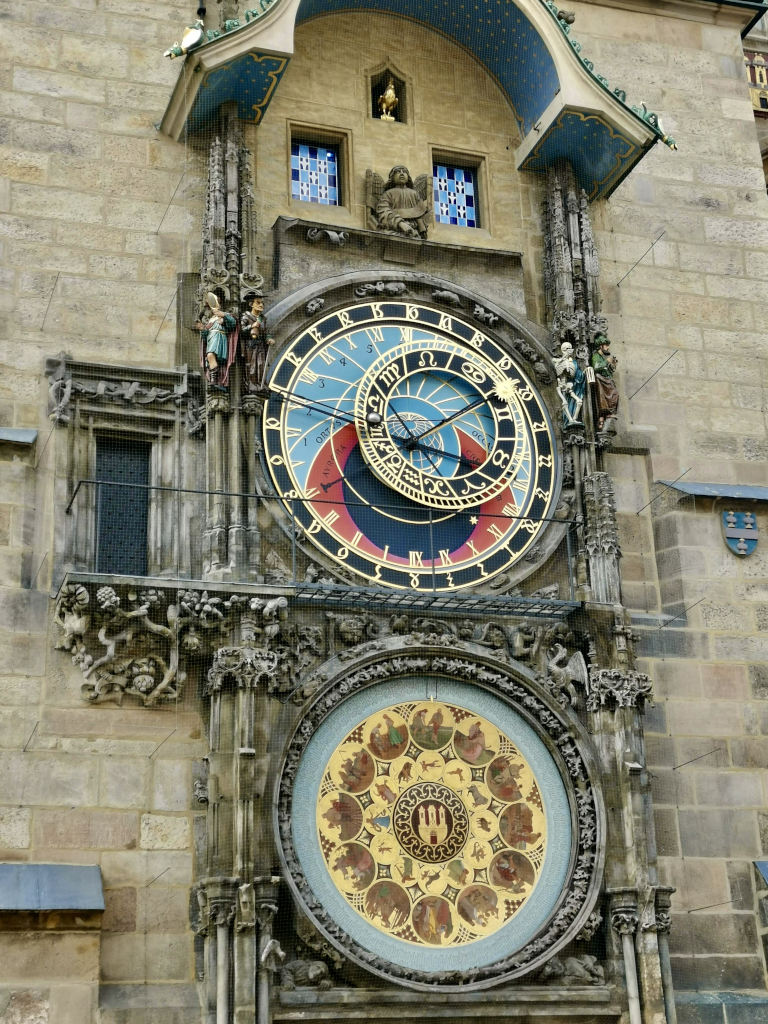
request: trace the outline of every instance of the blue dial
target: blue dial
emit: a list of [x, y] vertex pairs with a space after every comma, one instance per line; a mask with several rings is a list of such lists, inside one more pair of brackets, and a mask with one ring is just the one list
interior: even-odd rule
[[514, 358], [503, 346], [459, 316], [405, 301], [359, 302], [319, 317], [283, 348], [272, 370], [264, 413], [264, 461], [285, 507], [310, 544], [363, 582], [416, 590], [451, 591], [486, 582], [521, 559], [546, 526], [555, 500], [557, 469], [553, 429], [547, 408]]

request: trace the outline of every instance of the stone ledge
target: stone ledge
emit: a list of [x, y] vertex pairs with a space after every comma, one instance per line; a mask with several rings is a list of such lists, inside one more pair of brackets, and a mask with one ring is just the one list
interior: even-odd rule
[[768, 993], [712, 992], [676, 990], [675, 998], [678, 1014], [678, 1024], [768, 1024]]
[[[369, 297], [385, 302], [398, 296], [398, 292], [387, 292], [386, 288], [401, 282], [419, 282], [427, 279], [435, 290], [453, 291], [450, 281], [462, 281], [465, 293], [459, 305], [448, 304], [445, 308], [471, 319], [473, 308], [466, 294], [471, 293], [480, 304], [497, 303], [490, 313], [505, 311], [516, 318], [527, 317], [521, 252], [476, 245], [465, 245], [428, 239], [409, 239], [389, 232], [346, 225], [279, 216], [272, 227], [274, 253], [273, 272], [273, 300], [293, 297], [309, 281], [329, 280], [355, 274], [370, 283], [372, 278], [382, 284], [381, 293], [367, 292]], [[273, 304], [267, 322], [274, 322], [276, 308]], [[532, 326], [526, 319], [526, 329]], [[539, 338], [535, 327], [531, 330]]]
[[279, 216], [273, 225], [272, 230], [275, 237], [280, 239], [282, 246], [287, 244], [315, 247], [320, 243], [329, 248], [337, 247], [368, 251], [387, 261], [411, 265], [416, 263], [433, 261], [435, 255], [460, 254], [462, 258], [482, 263], [487, 266], [520, 265], [522, 261], [522, 253], [514, 251], [444, 242], [428, 239], [410, 239], [392, 232], [340, 225], [304, 219]]
[[763, 1006], [768, 1009], [768, 992], [755, 993], [733, 992], [716, 992], [685, 990], [676, 989], [675, 994], [675, 999], [678, 1004], [723, 1005], [742, 1005]]
[[508, 987], [470, 992], [414, 992], [407, 990], [333, 989], [325, 993], [311, 988], [279, 992], [279, 1004], [273, 1011], [274, 1020], [288, 1021], [337, 1020], [340, 1014], [346, 1019], [386, 1020], [394, 1016], [398, 1018], [413, 1016], [422, 1019], [518, 1018], [544, 1017], [548, 1020], [559, 1018], [578, 1024], [583, 1021], [618, 1019], [622, 1011], [613, 999], [614, 991], [607, 986], [582, 987], [538, 986]]
[[100, 931], [102, 924], [102, 911], [63, 911], [59, 910], [39, 911], [4, 911], [0, 912], [0, 932], [47, 932]]

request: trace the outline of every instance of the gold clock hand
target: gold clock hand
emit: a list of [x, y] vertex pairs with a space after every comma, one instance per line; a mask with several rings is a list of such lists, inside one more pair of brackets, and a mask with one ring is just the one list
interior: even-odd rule
[[274, 394], [280, 398], [320, 412], [331, 417], [353, 424], [357, 422], [355, 418], [345, 413], [340, 412], [331, 404], [317, 400], [309, 399], [304, 396], [297, 393], [282, 389], [272, 388]]
[[[406, 450], [410, 451], [414, 448], [427, 451], [442, 457], [456, 461], [465, 468], [474, 469], [478, 467], [479, 463], [473, 461], [462, 455], [458, 455], [448, 452], [437, 452], [433, 449], [429, 449], [425, 446], [416, 444]], [[320, 484], [321, 488], [327, 493], [330, 488], [345, 480], [351, 480], [362, 474], [362, 470], [359, 470], [353, 474], [344, 474], [332, 481]], [[393, 440], [397, 443], [406, 444], [405, 439], [394, 437]], [[369, 473], [367, 465], [363, 468]]]
[[488, 400], [486, 396], [482, 396], [472, 403], [440, 421], [436, 424], [419, 434], [411, 437], [413, 441], [419, 441], [435, 432], [456, 419], [471, 411]]
[[[460, 454], [434, 449], [422, 444], [415, 440], [407, 441], [403, 439], [396, 438], [397, 441], [401, 442], [408, 451], [418, 450], [430, 453], [440, 458], [447, 458], [460, 464], [468, 468], [476, 468], [480, 463]], [[417, 436], [422, 438], [423, 434]]]
[[[412, 450], [410, 446], [420, 437], [424, 435], [418, 435], [414, 436], [411, 430], [395, 408], [393, 404], [389, 406], [407, 433], [409, 439], [405, 446], [408, 451]], [[433, 469], [437, 470], [437, 466], [425, 445], [424, 449], [423, 449]]]
[[[323, 414], [349, 423], [356, 424], [354, 417], [338, 411], [329, 403], [309, 399], [295, 392], [273, 389], [277, 396], [308, 408], [315, 409]], [[437, 453], [432, 449], [418, 443], [407, 425], [394, 408], [392, 410], [408, 434], [408, 439], [393, 437], [393, 440], [404, 445], [409, 450], [416, 448], [422, 450], [430, 454], [448, 458], [456, 461], [470, 468], [478, 464], [461, 455], [455, 455], [449, 452], [441, 452]]]

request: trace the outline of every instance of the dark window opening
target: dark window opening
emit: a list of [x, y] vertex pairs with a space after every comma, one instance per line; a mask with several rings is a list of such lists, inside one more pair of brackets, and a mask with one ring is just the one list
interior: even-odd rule
[[151, 444], [133, 439], [110, 437], [99, 437], [96, 443], [96, 480], [111, 482], [97, 484], [96, 521], [96, 572], [134, 575], [147, 575], [147, 548]]

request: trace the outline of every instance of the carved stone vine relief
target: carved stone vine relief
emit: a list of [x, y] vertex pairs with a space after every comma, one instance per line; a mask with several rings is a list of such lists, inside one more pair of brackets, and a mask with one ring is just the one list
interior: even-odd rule
[[203, 590], [89, 585], [74, 583], [65, 585], [56, 606], [55, 618], [60, 634], [54, 646], [68, 652], [83, 674], [82, 698], [92, 703], [114, 702], [121, 705], [127, 695], [149, 708], [178, 699], [190, 669], [211, 666], [207, 678], [209, 691], [216, 688], [227, 673], [236, 676], [240, 685], [263, 685], [270, 695], [283, 698], [297, 687], [297, 679], [324, 655], [322, 631], [317, 627], [287, 621], [287, 598], [279, 597], [266, 599], [240, 594], [218, 594]]

